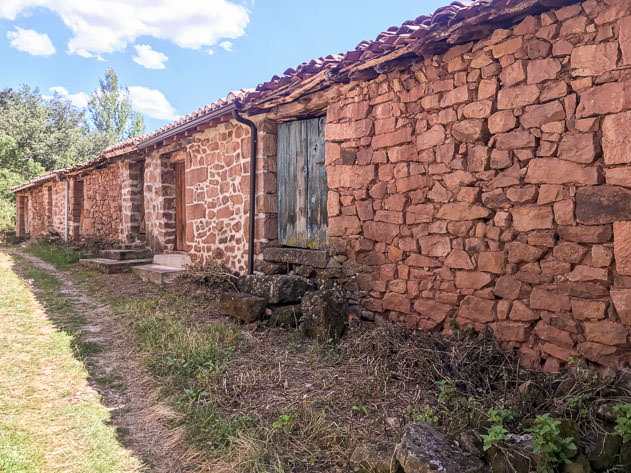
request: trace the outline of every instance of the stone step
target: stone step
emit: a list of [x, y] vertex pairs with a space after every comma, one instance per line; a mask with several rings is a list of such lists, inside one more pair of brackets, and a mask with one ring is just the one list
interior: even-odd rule
[[161, 254], [157, 254], [153, 256], [153, 263], [156, 265], [163, 266], [180, 269], [182, 270], [186, 269], [186, 266], [191, 263], [191, 259], [187, 254], [179, 253], [165, 253]]
[[125, 260], [118, 260], [106, 258], [88, 258], [84, 259], [79, 259], [79, 265], [105, 273], [119, 273], [129, 271], [132, 266], [145, 264], [153, 262], [150, 258], [133, 259]]
[[146, 265], [132, 267], [132, 272], [140, 277], [144, 281], [151, 282], [158, 285], [161, 285], [173, 283], [179, 275], [185, 273], [185, 270], [170, 266], [166, 266], [155, 264], [144, 264]]
[[147, 259], [151, 259], [152, 255], [151, 250], [146, 248], [139, 248], [135, 249], [115, 249], [101, 250], [99, 255], [103, 258], [117, 260], [126, 260]]
[[295, 264], [312, 266], [316, 268], [326, 268], [329, 260], [328, 252], [324, 250], [316, 250], [297, 248], [271, 247], [264, 249], [263, 254], [264, 260], [270, 262]]

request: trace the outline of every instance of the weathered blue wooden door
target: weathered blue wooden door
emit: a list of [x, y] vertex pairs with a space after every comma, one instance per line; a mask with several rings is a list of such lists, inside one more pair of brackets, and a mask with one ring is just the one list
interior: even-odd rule
[[328, 191], [325, 162], [325, 143], [324, 139], [325, 117], [313, 119], [301, 120], [283, 123], [278, 126], [278, 170], [277, 168], [279, 210], [278, 219], [280, 244], [286, 246], [308, 248], [323, 248], [327, 246], [327, 197]]

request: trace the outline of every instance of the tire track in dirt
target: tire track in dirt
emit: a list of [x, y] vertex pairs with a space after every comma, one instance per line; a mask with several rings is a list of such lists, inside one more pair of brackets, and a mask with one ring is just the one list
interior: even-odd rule
[[[95, 297], [88, 294], [64, 272], [34, 256], [20, 251], [10, 250], [6, 252], [17, 254], [57, 279], [60, 284], [60, 291], [68, 300], [73, 311], [84, 316], [86, 322], [81, 326], [80, 341], [98, 344], [98, 352], [90, 356], [86, 363], [90, 384], [102, 397], [102, 403], [110, 410], [112, 423], [119, 429], [121, 443], [145, 462], [149, 471], [159, 473], [179, 473], [199, 471], [194, 465], [199, 458], [199, 452], [185, 444], [184, 426], [170, 427], [179, 418], [178, 414], [161, 401], [157, 387], [136, 350], [132, 337], [108, 305], [101, 302]], [[111, 381], [98, 383], [98, 379]]]

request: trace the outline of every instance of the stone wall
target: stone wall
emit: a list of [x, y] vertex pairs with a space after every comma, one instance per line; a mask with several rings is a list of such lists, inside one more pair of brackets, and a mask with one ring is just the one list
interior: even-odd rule
[[631, 192], [631, 68], [631, 2], [589, 1], [527, 19], [509, 30], [496, 30], [488, 40], [453, 48], [441, 57], [431, 57], [406, 69], [341, 87], [327, 110], [326, 149], [330, 248], [334, 254], [347, 255], [363, 281], [357, 292], [367, 317], [376, 316], [426, 330], [450, 331], [453, 326], [490, 329], [506, 348], [517, 349], [527, 365], [553, 370], [575, 355], [609, 366], [623, 366], [631, 361], [629, 334], [631, 327], [631, 217], [628, 202]]
[[83, 182], [83, 208], [81, 213], [80, 228], [79, 233], [82, 238], [93, 237], [105, 242], [117, 243], [123, 240], [122, 196], [121, 171], [122, 162], [112, 162], [107, 167], [93, 170], [82, 178]]
[[[193, 258], [205, 264], [212, 259], [218, 259], [233, 270], [241, 272], [247, 271], [250, 185], [250, 128], [233, 120], [228, 120], [195, 134], [185, 153], [186, 185], [187, 250]], [[257, 191], [256, 250], [260, 250], [260, 246], [276, 239], [277, 231], [276, 219], [277, 207], [275, 172], [275, 157], [276, 151], [275, 126], [261, 122], [257, 125], [259, 143], [257, 157]]]
[[188, 146], [185, 177], [186, 187], [186, 207], [187, 225], [186, 238], [189, 254], [205, 265], [212, 258], [218, 258], [234, 270], [243, 271], [247, 266], [247, 218], [246, 207], [249, 203], [249, 128], [229, 122], [225, 122], [195, 135], [193, 143]]
[[[16, 194], [16, 215], [18, 226], [19, 227], [21, 212], [26, 212], [26, 228], [21, 229], [32, 238], [38, 238], [50, 235], [55, 233], [59, 235], [63, 236], [65, 231], [65, 182], [60, 182], [52, 181], [44, 185], [29, 188]], [[21, 208], [19, 204], [25, 196], [28, 199], [26, 208]], [[22, 233], [18, 236], [25, 236]]]

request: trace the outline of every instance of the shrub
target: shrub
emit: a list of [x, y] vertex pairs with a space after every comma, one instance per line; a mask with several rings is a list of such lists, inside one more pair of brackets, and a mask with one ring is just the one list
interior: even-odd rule
[[571, 458], [575, 455], [577, 448], [573, 438], [569, 437], [562, 437], [560, 427], [561, 421], [554, 419], [548, 414], [544, 414], [536, 417], [534, 424], [529, 430], [532, 435], [534, 451], [536, 454], [540, 452], [544, 455], [545, 463], [542, 467], [542, 471], [546, 472], [553, 471], [554, 467], [569, 462]]
[[615, 430], [622, 438], [624, 444], [631, 442], [631, 403], [622, 403], [614, 406], [614, 412], [617, 416]]
[[489, 409], [488, 414], [491, 425], [486, 435], [481, 436], [484, 442], [484, 449], [485, 451], [508, 439], [508, 433], [504, 426], [504, 422], [514, 419], [514, 413], [511, 411], [500, 407], [498, 408], [493, 408]]

